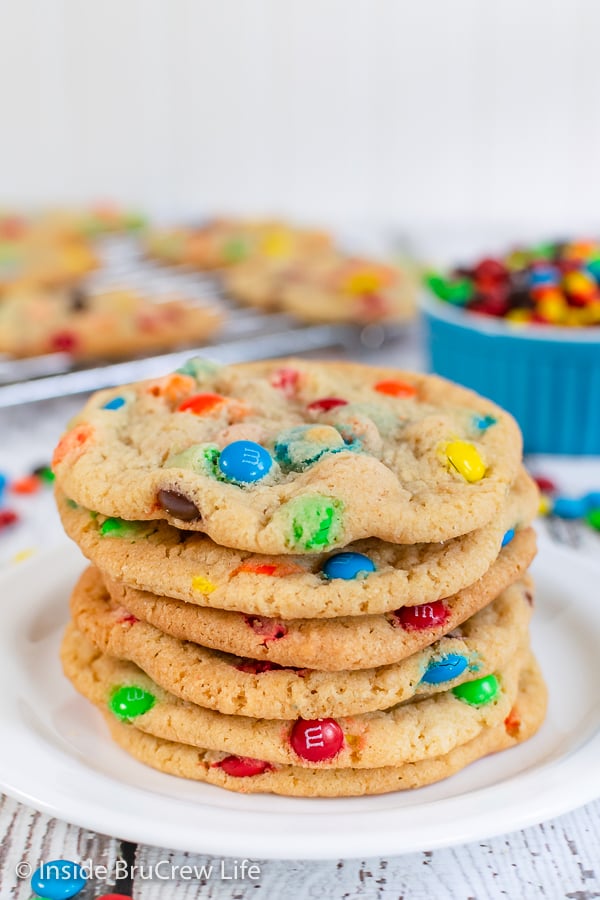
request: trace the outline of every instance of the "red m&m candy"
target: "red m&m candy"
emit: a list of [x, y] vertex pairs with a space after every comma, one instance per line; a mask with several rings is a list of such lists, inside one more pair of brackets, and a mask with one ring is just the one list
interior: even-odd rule
[[290, 738], [290, 742], [297, 755], [311, 762], [317, 762], [333, 758], [340, 750], [344, 743], [344, 734], [339, 724], [333, 719], [325, 719], [307, 720], [299, 719], [293, 727]]
[[232, 755], [227, 757], [215, 765], [220, 768], [232, 777], [250, 777], [262, 774], [273, 769], [273, 766], [268, 762], [247, 757], [236, 756]]
[[10, 509], [4, 509], [0, 511], [0, 530], [11, 525], [16, 523], [18, 521], [18, 517], [17, 513]]
[[254, 616], [249, 615], [245, 617], [246, 624], [257, 634], [263, 637], [263, 643], [283, 638], [287, 633], [287, 628], [282, 623], [268, 617]]
[[445, 623], [448, 619], [450, 615], [450, 611], [443, 601], [439, 600], [431, 603], [423, 604], [415, 606], [403, 607], [394, 612], [394, 616], [402, 628], [408, 631], [413, 631], [424, 630], [434, 628]]
[[325, 412], [337, 407], [347, 405], [347, 401], [339, 398], [331, 397], [327, 397], [311, 402], [307, 407], [309, 411], [318, 412]]

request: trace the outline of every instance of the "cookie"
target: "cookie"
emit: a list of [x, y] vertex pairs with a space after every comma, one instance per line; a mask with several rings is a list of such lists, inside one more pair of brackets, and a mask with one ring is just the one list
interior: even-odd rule
[[413, 789], [445, 779], [481, 757], [512, 747], [532, 737], [542, 724], [546, 712], [547, 696], [545, 684], [535, 660], [531, 656], [522, 670], [516, 702], [505, 721], [494, 728], [483, 729], [478, 736], [445, 755], [396, 767], [365, 769], [329, 769], [274, 765], [254, 758], [246, 759], [157, 738], [117, 719], [109, 712], [102, 712], [112, 737], [122, 748], [143, 763], [165, 773], [211, 784], [241, 793], [272, 793], [286, 796], [319, 797], [357, 796]]
[[79, 692], [101, 709], [109, 709], [118, 718], [133, 722], [136, 728], [164, 739], [246, 757], [253, 757], [272, 763], [305, 767], [370, 768], [399, 765], [442, 755], [471, 740], [487, 728], [501, 724], [509, 714], [517, 698], [519, 674], [527, 654], [520, 649], [501, 671], [424, 698], [397, 705], [387, 710], [370, 712], [350, 717], [284, 720], [227, 715], [179, 699], [160, 687], [134, 664], [103, 654], [70, 624], [60, 651], [65, 674]]
[[496, 561], [479, 580], [451, 597], [432, 603], [403, 608], [385, 615], [370, 615], [324, 619], [276, 619], [208, 608], [156, 596], [105, 578], [106, 585], [114, 601], [138, 618], [175, 637], [236, 655], [276, 663], [280, 665], [331, 671], [372, 668], [399, 662], [450, 633], [524, 575], [535, 554], [535, 534], [531, 528], [516, 533], [511, 543], [504, 547]]
[[402, 268], [367, 259], [340, 257], [304, 267], [282, 282], [280, 289], [280, 305], [283, 310], [304, 321], [319, 323], [349, 322], [363, 324], [379, 321], [404, 322], [414, 317], [416, 310], [417, 280], [407, 268]]
[[497, 557], [502, 541], [534, 518], [538, 505], [538, 491], [532, 479], [522, 469], [497, 519], [475, 531], [440, 544], [389, 544], [373, 538], [354, 543], [340, 554], [285, 557], [252, 556], [247, 553], [220, 547], [202, 533], [181, 531], [165, 522], [137, 523], [101, 516], [69, 502], [59, 489], [55, 497], [65, 532], [80, 546], [82, 553], [112, 579], [157, 594], [216, 608], [240, 610], [251, 614], [289, 618], [326, 617], [383, 613], [407, 605], [428, 603], [453, 594], [482, 576]]
[[257, 221], [229, 219], [217, 219], [197, 227], [182, 227], [167, 229], [154, 229], [146, 236], [145, 247], [147, 255], [167, 264], [189, 265], [202, 270], [218, 269], [240, 263], [245, 260], [260, 259], [267, 261], [304, 257], [326, 251], [331, 247], [331, 238], [325, 232], [295, 227], [280, 221]]
[[70, 499], [103, 515], [131, 520], [165, 519], [178, 528], [207, 533], [216, 543], [263, 554], [319, 553], [369, 536], [396, 543], [440, 542], [483, 526], [500, 513], [519, 470], [522, 450], [519, 428], [509, 415], [476, 394], [436, 377], [352, 364], [289, 360], [222, 367], [193, 360], [174, 375], [94, 394], [56, 449], [53, 464], [59, 486]]
[[505, 590], [499, 597], [453, 632], [398, 664], [370, 669], [330, 673], [309, 669], [283, 668], [273, 664], [230, 655], [175, 638], [138, 619], [112, 601], [97, 570], [90, 567], [82, 576], [75, 588], [71, 600], [72, 619], [78, 630], [103, 653], [135, 663], [158, 685], [183, 700], [224, 713], [255, 717], [312, 719], [322, 716], [346, 716], [390, 707], [413, 697], [448, 689], [464, 681], [484, 676], [503, 666], [524, 640], [531, 613], [532, 583], [526, 578]]
[[222, 281], [226, 292], [239, 302], [262, 309], [288, 311], [303, 322], [339, 322], [365, 324], [376, 321], [406, 321], [415, 315], [417, 282], [408, 267], [400, 267], [372, 260], [348, 257], [331, 251], [304, 258], [282, 258], [276, 259], [252, 258], [232, 266], [223, 272]]
[[3, 300], [14, 291], [25, 291], [71, 285], [98, 266], [99, 261], [93, 247], [83, 235], [75, 231], [58, 228], [43, 218], [36, 219], [8, 213], [0, 216], [0, 296]]
[[100, 293], [89, 293], [77, 287], [69, 289], [15, 292], [0, 303], [0, 351], [19, 357], [62, 351], [77, 359], [118, 357], [170, 348], [206, 340], [217, 330], [223, 320], [221, 314], [214, 308], [192, 304], [180, 298], [156, 302], [131, 290], [117, 289]]

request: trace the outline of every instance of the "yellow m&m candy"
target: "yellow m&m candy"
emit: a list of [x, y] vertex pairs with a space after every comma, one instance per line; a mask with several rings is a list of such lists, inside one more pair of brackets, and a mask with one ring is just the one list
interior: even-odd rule
[[485, 475], [486, 467], [477, 449], [471, 444], [464, 441], [459, 440], [449, 443], [446, 447], [446, 456], [452, 467], [458, 471], [468, 482], [477, 482]]

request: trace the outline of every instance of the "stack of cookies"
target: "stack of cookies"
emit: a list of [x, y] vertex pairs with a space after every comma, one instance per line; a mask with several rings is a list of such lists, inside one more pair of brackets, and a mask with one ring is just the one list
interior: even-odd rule
[[136, 758], [162, 771], [240, 791], [306, 796], [360, 795], [413, 788], [445, 778], [478, 758], [515, 745], [534, 734], [545, 716], [546, 690], [528, 643], [534, 587], [527, 572], [536, 550], [530, 523], [537, 509], [537, 490], [522, 466], [520, 432], [510, 416], [488, 401], [440, 378], [350, 364], [290, 360], [222, 367], [195, 358], [171, 376], [95, 393], [57, 447], [54, 459], [58, 505], [65, 529], [92, 564], [75, 587], [62, 652], [64, 671], [77, 690], [100, 709], [115, 741]]

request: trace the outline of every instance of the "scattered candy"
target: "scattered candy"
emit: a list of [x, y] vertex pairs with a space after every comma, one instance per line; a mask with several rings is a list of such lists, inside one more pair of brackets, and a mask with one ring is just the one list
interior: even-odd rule
[[586, 520], [595, 530], [600, 531], [600, 507], [589, 511], [586, 515]]
[[117, 687], [112, 694], [109, 703], [109, 707], [114, 714], [120, 719], [129, 720], [138, 716], [142, 715], [151, 709], [156, 704], [156, 699], [154, 695], [135, 685]]
[[482, 706], [494, 701], [500, 693], [500, 685], [496, 676], [492, 674], [482, 678], [461, 684], [452, 689], [454, 696], [472, 706]]
[[212, 593], [218, 587], [209, 580], [202, 576], [194, 576], [192, 579], [192, 589], [201, 593], [206, 594]]
[[339, 724], [333, 719], [325, 719], [307, 720], [300, 719], [294, 724], [289, 741], [297, 755], [311, 762], [317, 762], [333, 758], [341, 749], [344, 743], [344, 734]]
[[575, 498], [556, 497], [553, 502], [552, 511], [555, 516], [566, 519], [574, 519], [583, 518], [587, 511], [587, 506], [584, 498], [574, 499]]
[[188, 498], [176, 491], [161, 489], [157, 495], [157, 500], [160, 506], [173, 516], [183, 521], [190, 521], [201, 518], [200, 512], [194, 503]]
[[8, 480], [6, 476], [2, 473], [0, 473], [0, 498], [5, 489], [8, 482]]
[[29, 548], [25, 548], [15, 554], [12, 558], [12, 562], [17, 564], [25, 561], [30, 558], [36, 553], [36, 549], [31, 547]]
[[330, 557], [326, 560], [322, 567], [322, 571], [324, 576], [330, 579], [335, 579], [354, 580], [360, 573], [368, 574], [376, 570], [376, 566], [369, 557], [363, 554], [355, 552], [346, 551]]
[[2, 509], [0, 512], [0, 530], [10, 526], [18, 522], [19, 518], [17, 513], [10, 509]]
[[374, 390], [382, 394], [395, 397], [407, 398], [416, 396], [417, 390], [415, 386], [405, 382], [393, 380], [386, 381], [381, 381], [374, 386]]
[[422, 682], [429, 684], [437, 684], [452, 680], [456, 678], [462, 674], [468, 666], [468, 660], [464, 656], [456, 654], [448, 654], [440, 659], [431, 662], [422, 678]]
[[233, 777], [250, 777], [262, 774], [272, 770], [273, 766], [268, 762], [251, 758], [235, 756], [232, 755], [227, 757], [214, 765], [219, 768], [223, 769], [227, 774]]
[[554, 494], [557, 490], [556, 486], [554, 482], [548, 478], [543, 476], [532, 476], [536, 484], [540, 491], [544, 494]]
[[31, 474], [37, 477], [47, 484], [51, 484], [55, 481], [55, 476], [51, 468], [45, 465], [43, 465], [35, 468]]
[[551, 498], [543, 494], [539, 496], [540, 498], [538, 509], [538, 514], [541, 516], [545, 516], [549, 515], [552, 511], [552, 503]]
[[507, 530], [502, 538], [501, 547], [507, 546], [513, 539], [515, 535], [515, 528], [510, 528], [512, 529]]
[[408, 631], [417, 631], [435, 628], [441, 625], [445, 624], [450, 615], [450, 611], [442, 600], [434, 601], [434, 602], [412, 606], [403, 607], [395, 611], [393, 615], [402, 628]]
[[32, 494], [37, 492], [41, 487], [41, 479], [36, 475], [29, 475], [11, 482], [10, 491], [16, 494]]
[[218, 463], [219, 469], [225, 476], [233, 481], [241, 483], [253, 483], [262, 479], [267, 476], [273, 465], [272, 457], [264, 447], [252, 441], [235, 441], [224, 448], [220, 455]]
[[126, 401], [123, 397], [115, 397], [103, 405], [102, 409], [109, 410], [117, 410], [121, 408], [125, 405]]
[[469, 482], [478, 482], [485, 474], [486, 468], [477, 449], [471, 444], [465, 441], [457, 440], [448, 444], [446, 448], [446, 456], [453, 467]]
[[520, 248], [507, 254], [503, 259], [486, 258], [470, 268], [458, 268], [445, 275], [435, 272], [425, 278], [430, 289], [440, 300], [478, 314], [504, 318], [513, 323], [581, 327], [600, 324], [600, 241], [575, 241], [570, 243], [552, 243]]
[[82, 891], [85, 886], [87, 877], [82, 867], [75, 862], [63, 859], [56, 859], [44, 863], [34, 872], [31, 878], [31, 888], [38, 896], [47, 900], [65, 900], [75, 896]]

